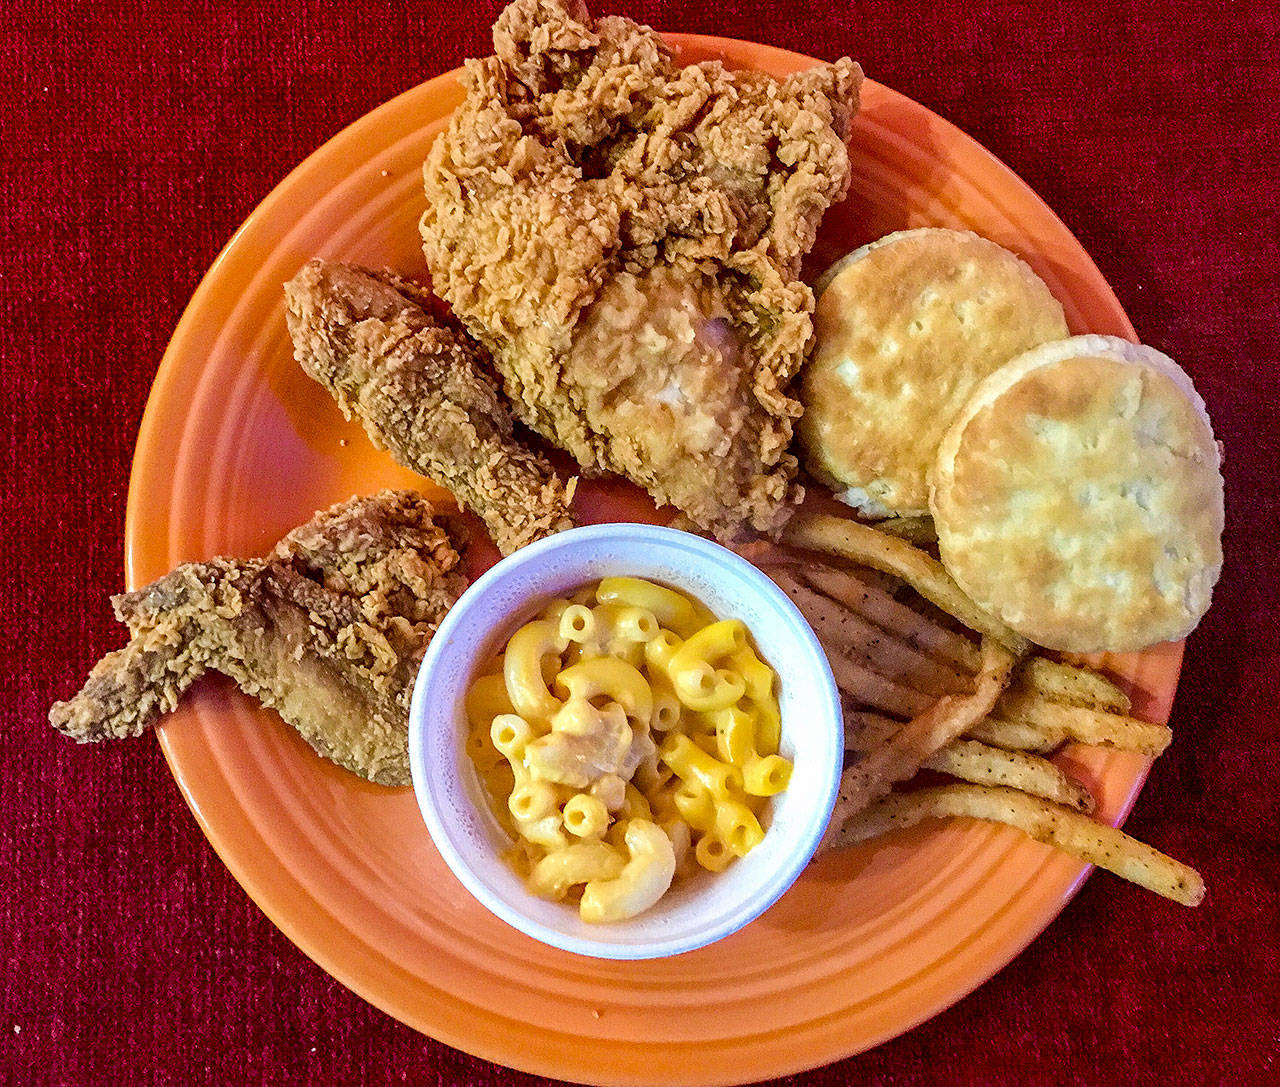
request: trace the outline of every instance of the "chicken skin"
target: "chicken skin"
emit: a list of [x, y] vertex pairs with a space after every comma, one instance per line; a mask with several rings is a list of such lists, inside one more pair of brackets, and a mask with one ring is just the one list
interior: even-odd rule
[[147, 587], [112, 598], [116, 615], [131, 631], [130, 643], [100, 661], [77, 696], [50, 708], [54, 727], [83, 743], [141, 734], [207, 670], [221, 671], [295, 727], [317, 752], [374, 783], [399, 786], [410, 784], [407, 749], [408, 713], [413, 683], [427, 646], [445, 613], [466, 587], [458, 551], [461, 541], [451, 523], [435, 524], [431, 505], [412, 493], [387, 491], [335, 505], [287, 535], [265, 559], [217, 559], [185, 564]]
[[305, 372], [334, 395], [345, 416], [359, 419], [375, 446], [388, 450], [397, 462], [446, 487], [461, 504], [479, 516], [504, 556], [543, 535], [573, 527], [568, 505], [574, 487], [559, 478], [546, 460], [514, 436], [512, 412], [481, 364], [477, 348], [461, 334], [436, 322], [425, 308], [429, 301], [419, 288], [390, 273], [316, 260], [309, 262], [285, 288], [288, 325], [297, 359]]
[[434, 287], [493, 357], [518, 419], [572, 454], [587, 472], [620, 472], [719, 537], [780, 529], [801, 494], [788, 448], [800, 406], [787, 391], [811, 341], [813, 296], [798, 274], [826, 208], [846, 194], [850, 172], [846, 145], [862, 74], [847, 58], [778, 81], [756, 72], [728, 72], [716, 61], [680, 68], [658, 34], [623, 17], [593, 18], [573, 0], [515, 0], [494, 25], [495, 56], [469, 62], [463, 77], [466, 99], [430, 151], [424, 172], [428, 209], [419, 224]]

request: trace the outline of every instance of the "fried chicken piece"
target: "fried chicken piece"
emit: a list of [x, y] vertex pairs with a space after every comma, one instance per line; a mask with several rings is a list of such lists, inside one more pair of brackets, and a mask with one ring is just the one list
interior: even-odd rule
[[679, 68], [658, 34], [623, 17], [592, 19], [582, 4], [568, 0], [515, 0], [494, 25], [495, 56], [468, 62], [463, 80], [467, 98], [431, 149], [424, 172], [428, 206], [419, 226], [434, 287], [491, 354], [520, 420], [573, 454], [586, 471], [619, 471], [723, 538], [745, 525], [768, 533], [779, 529], [800, 496], [788, 447], [800, 405], [786, 392], [811, 340], [813, 296], [798, 274], [826, 207], [844, 197], [850, 174], [846, 143], [861, 81], [861, 70], [846, 58], [776, 81], [760, 73], [727, 71], [716, 61]]
[[376, 447], [388, 450], [397, 462], [438, 482], [481, 519], [504, 556], [541, 536], [573, 527], [569, 507], [574, 481], [566, 486], [546, 460], [515, 438], [511, 410], [482, 366], [477, 348], [458, 332], [438, 324], [428, 313], [426, 292], [393, 274], [316, 260], [307, 264], [285, 288], [288, 325], [299, 364], [333, 395], [347, 418], [358, 418]]
[[295, 727], [319, 754], [380, 785], [409, 785], [407, 734], [411, 690], [425, 650], [441, 619], [466, 586], [458, 552], [461, 539], [449, 521], [436, 525], [430, 504], [410, 492], [387, 491], [338, 504], [288, 534], [265, 559], [219, 559], [185, 564], [143, 589], [112, 598], [116, 614], [133, 636], [126, 647], [100, 660], [79, 694], [50, 708], [50, 722], [80, 743], [138, 735], [177, 703], [184, 691], [207, 670], [221, 671]]

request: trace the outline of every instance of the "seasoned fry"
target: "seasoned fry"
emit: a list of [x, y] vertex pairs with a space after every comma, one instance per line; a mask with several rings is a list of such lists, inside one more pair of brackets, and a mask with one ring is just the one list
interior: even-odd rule
[[875, 749], [891, 741], [893, 737], [903, 726], [902, 722], [875, 713], [852, 710], [846, 710], [843, 715], [844, 741], [844, 749], [860, 758]]
[[924, 768], [947, 774], [965, 781], [982, 785], [1000, 785], [1062, 804], [1074, 810], [1088, 814], [1095, 810], [1093, 797], [1084, 786], [1070, 778], [1048, 760], [1021, 752], [1006, 751], [971, 740], [959, 739], [946, 746], [924, 763]]
[[1006, 750], [1042, 753], [1050, 752], [1061, 746], [1066, 740], [1066, 734], [1058, 730], [1049, 730], [1021, 722], [1008, 721], [995, 717], [989, 717], [967, 730], [966, 736], [992, 746]]
[[910, 644], [967, 672], [975, 672], [980, 665], [980, 654], [977, 644], [960, 634], [938, 625], [878, 587], [870, 584], [864, 576], [824, 565], [813, 564], [797, 572], [810, 586], [885, 630], [893, 632]]
[[963, 784], [930, 788], [891, 796], [848, 819], [831, 843], [836, 846], [850, 845], [934, 818], [970, 817], [1014, 826], [1035, 839], [1180, 903], [1194, 907], [1204, 899], [1204, 883], [1198, 872], [1120, 831], [1062, 807], [1008, 788]]
[[1025, 659], [1016, 671], [1013, 686], [1028, 688], [1048, 700], [1126, 715], [1131, 707], [1130, 699], [1119, 687], [1098, 673], [1086, 668], [1054, 661], [1041, 656], [1032, 656]]
[[988, 714], [1008, 682], [1014, 662], [1013, 655], [992, 638], [983, 637], [983, 666], [971, 694], [944, 696], [923, 713], [902, 726], [890, 741], [868, 753], [866, 757], [844, 771], [828, 830], [820, 848], [830, 848], [845, 820], [879, 798], [895, 783], [913, 776], [924, 761]]
[[878, 674], [869, 668], [865, 661], [859, 660], [836, 646], [822, 641], [822, 647], [828, 659], [838, 688], [858, 703], [898, 717], [909, 718], [926, 711], [935, 701], [934, 697], [912, 689]]
[[1137, 752], [1152, 757], [1158, 756], [1169, 744], [1173, 735], [1167, 727], [1143, 721], [1124, 715], [1050, 701], [1033, 692], [1012, 688], [1001, 697], [992, 716], [970, 728], [966, 736], [1001, 749], [1042, 753], [1052, 751], [1068, 741]]
[[928, 600], [972, 629], [993, 638], [1017, 657], [1025, 655], [1031, 646], [1028, 641], [982, 610], [965, 594], [937, 560], [906, 542], [849, 519], [817, 514], [795, 517], [784, 530], [784, 538], [794, 546], [840, 555], [851, 560], [898, 576]]
[[902, 539], [918, 547], [937, 543], [937, 534], [932, 517], [926, 514], [897, 516], [876, 523], [875, 527], [877, 531]]
[[1070, 706], [1044, 700], [1026, 691], [1011, 689], [1002, 695], [996, 707], [996, 715], [1005, 720], [1028, 725], [1051, 732], [1062, 732], [1067, 739], [1085, 744], [1107, 746], [1141, 753], [1155, 758], [1166, 749], [1172, 738], [1171, 729], [1123, 715], [1102, 712], [1079, 706]]
[[[1066, 776], [1059, 768], [1045, 759], [1017, 751], [1006, 751], [971, 739], [961, 738], [949, 743], [924, 762], [922, 767], [978, 784], [1004, 785], [1058, 802], [1081, 812], [1090, 813], [1094, 808], [1094, 800], [1085, 787]], [[902, 725], [894, 720], [872, 713], [852, 711], [844, 713], [844, 747], [857, 759], [865, 758], [867, 754], [889, 742]]]
[[883, 676], [933, 696], [965, 691], [971, 686], [972, 680], [897, 638], [894, 633], [873, 624], [805, 585], [783, 570], [776, 569], [766, 572], [793, 602], [821, 640], [839, 646]]

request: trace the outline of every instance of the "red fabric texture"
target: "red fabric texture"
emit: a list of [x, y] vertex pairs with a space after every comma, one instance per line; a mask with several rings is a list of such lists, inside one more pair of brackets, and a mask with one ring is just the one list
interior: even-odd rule
[[[372, 1008], [323, 973], [274, 928], [222, 867], [184, 805], [153, 738], [86, 749], [55, 735], [44, 721], [49, 702], [72, 693], [96, 657], [122, 642], [106, 598], [123, 586], [121, 537], [131, 456], [146, 397], [167, 340], [199, 278], [243, 218], [299, 160], [345, 124], [408, 87], [485, 51], [498, 1], [338, 4], [312, 0], [78, 2], [13, 0], [4, 11], [0, 276], [6, 502], [4, 552], [6, 766], [0, 815], [0, 1081], [42, 1083], [529, 1083], [533, 1080], [425, 1039]], [[1127, 827], [1136, 835], [1203, 869], [1210, 895], [1200, 910], [1185, 910], [1102, 874], [1010, 967], [946, 1013], [878, 1049], [786, 1083], [1280, 1083], [1280, 886], [1277, 577], [1277, 271], [1280, 261], [1280, 10], [1270, 1], [1052, 6], [951, 0], [792, 5], [785, 0], [733, 0], [722, 5], [611, 0], [601, 7], [665, 28], [754, 39], [823, 57], [852, 54], [872, 77], [918, 100], [974, 135], [1030, 183], [1076, 233], [1114, 287], [1143, 339], [1183, 362], [1204, 394], [1227, 450], [1227, 565], [1212, 612], [1191, 639], [1174, 714], [1175, 744], [1157, 765]]]

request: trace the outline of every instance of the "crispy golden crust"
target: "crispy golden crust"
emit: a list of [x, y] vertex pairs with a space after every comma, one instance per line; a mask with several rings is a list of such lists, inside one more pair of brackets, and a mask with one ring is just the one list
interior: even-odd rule
[[798, 429], [807, 468], [843, 500], [875, 516], [925, 513], [928, 500], [926, 477], [944, 432], [979, 381], [1016, 355], [1032, 347], [1068, 335], [1063, 310], [1034, 272], [1014, 254], [972, 233], [933, 227], [894, 233], [847, 256], [822, 278], [815, 316], [815, 346], [800, 379], [805, 412]]
[[[850, 174], [845, 144], [862, 74], [848, 59], [776, 82], [756, 73], [728, 73], [717, 62], [679, 68], [657, 34], [622, 17], [593, 20], [582, 5], [546, 0], [515, 0], [494, 26], [495, 56], [469, 62], [463, 80], [468, 97], [432, 148], [424, 171], [428, 206], [420, 227], [433, 284], [492, 354], [519, 419], [572, 453], [586, 469], [622, 472], [702, 526], [725, 535], [744, 524], [767, 531], [781, 526], [797, 497], [795, 459], [786, 452], [799, 406], [786, 391], [810, 341], [812, 296], [797, 274], [825, 209], [844, 195]], [[720, 398], [709, 406], [695, 395], [700, 378], [716, 386]], [[582, 341], [611, 346], [604, 358]]]
[[943, 562], [972, 598], [1023, 635], [1050, 648], [1081, 652], [1134, 650], [1188, 634], [1206, 610], [1222, 563], [1223, 494], [1218, 451], [1204, 408], [1185, 374], [1159, 352], [1110, 337], [1086, 336], [1047, 345], [1017, 358], [982, 384], [943, 441], [933, 479], [932, 505]]
[[482, 365], [477, 348], [462, 334], [438, 324], [424, 308], [419, 290], [393, 274], [317, 260], [307, 263], [285, 288], [288, 324], [297, 360], [308, 375], [328, 389], [348, 418], [357, 417], [376, 446], [387, 449], [399, 463], [423, 474], [450, 490], [462, 505], [479, 515], [502, 554], [508, 554], [537, 538], [573, 526], [569, 503], [574, 487], [560, 479], [547, 461], [516, 438], [511, 411]]
[[413, 682], [424, 652], [443, 615], [465, 588], [452, 525], [436, 526], [430, 505], [414, 494], [391, 491], [338, 504], [287, 535], [266, 559], [238, 560], [220, 558], [183, 565], [150, 586], [112, 599], [118, 618], [130, 628], [131, 643], [101, 660], [78, 695], [51, 708], [51, 724], [82, 743], [138, 734], [176, 704], [182, 693], [207, 669], [222, 672], [293, 725], [320, 754], [374, 782], [386, 785], [409, 785], [407, 746], [408, 711]]

